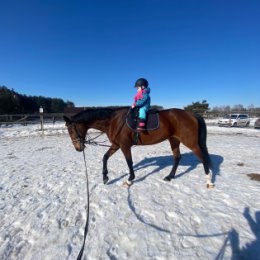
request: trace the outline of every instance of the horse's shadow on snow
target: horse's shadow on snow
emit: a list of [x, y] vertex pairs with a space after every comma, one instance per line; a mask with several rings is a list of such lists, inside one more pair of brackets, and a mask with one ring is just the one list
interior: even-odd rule
[[[164, 156], [159, 156], [146, 158], [134, 165], [134, 170], [137, 171], [152, 166], [156, 168], [151, 171], [144, 176], [135, 180], [135, 183], [145, 180], [149, 176], [153, 174], [158, 173], [162, 170], [168, 167], [172, 167], [174, 160], [172, 155], [168, 155]], [[182, 154], [182, 157], [180, 161], [179, 166], [189, 166], [185, 171], [181, 172], [177, 168], [177, 172], [175, 178], [178, 178], [191, 171], [197, 167], [197, 165], [201, 163], [192, 152], [188, 153]], [[144, 217], [139, 214], [132, 200], [130, 190], [132, 189], [128, 189], [128, 203], [129, 207], [139, 221], [146, 225], [150, 226], [150, 227], [155, 229], [160, 232], [172, 233], [171, 231], [163, 228], [157, 225], [147, 222]], [[220, 166], [224, 160], [222, 156], [211, 154], [210, 156], [212, 164], [212, 182], [214, 183], [217, 175], [220, 175]], [[123, 174], [123, 175], [113, 180], [108, 183], [110, 185], [118, 181], [127, 176], [127, 174]]]
[[[150, 166], [155, 166], [155, 169], [144, 176], [134, 181], [135, 183], [142, 181], [149, 176], [153, 174], [157, 173], [166, 168], [173, 165], [173, 157], [169, 155], [165, 156], [161, 156], [146, 158], [138, 163], [134, 165], [134, 170], [137, 171]], [[180, 173], [177, 171], [176, 179], [191, 171], [196, 168], [199, 163], [202, 163], [191, 153], [183, 154], [179, 166], [189, 166], [186, 170]], [[160, 232], [172, 233], [171, 231], [154, 224], [150, 223], [145, 220], [144, 216], [140, 215], [133, 202], [131, 196], [130, 189], [128, 189], [128, 203], [129, 207], [139, 221], [146, 225], [150, 226], [150, 227], [155, 229]], [[220, 175], [220, 166], [223, 161], [223, 157], [216, 155], [211, 154], [210, 157], [211, 157], [212, 165], [215, 165], [212, 169], [212, 181], [215, 181], [217, 175]]]
[[[167, 155], [165, 156], [159, 156], [146, 158], [139, 162], [134, 165], [134, 171], [137, 171], [146, 168], [150, 166], [156, 166], [156, 168], [142, 177], [135, 179], [135, 183], [141, 182], [151, 175], [158, 173], [168, 167], [172, 167], [174, 162], [173, 155]], [[191, 152], [182, 154], [179, 166], [188, 166], [188, 167], [185, 171], [181, 172], [180, 171], [179, 167], [178, 168], [175, 177], [175, 179], [180, 177], [187, 173], [188, 173], [195, 169], [202, 162]], [[221, 155], [210, 154], [211, 161], [213, 166], [211, 170], [212, 174], [212, 182], [215, 183], [217, 175], [220, 175], [220, 165], [223, 163], [224, 159]], [[124, 174], [108, 182], [108, 185], [112, 185], [120, 180], [125, 178], [129, 174]], [[170, 168], [169, 171], [170, 173]]]
[[[167, 155], [165, 156], [159, 156], [146, 158], [134, 165], [134, 170], [137, 171], [146, 168], [150, 166], [155, 166], [155, 169], [148, 173], [142, 177], [135, 180], [134, 182], [136, 183], [144, 180], [151, 175], [154, 174], [158, 173], [168, 167], [170, 168], [169, 171], [170, 172], [172, 165], [173, 167], [174, 160], [172, 155]], [[183, 153], [176, 172], [175, 179], [180, 177], [187, 173], [188, 173], [195, 169], [201, 162], [192, 152], [188, 153]], [[223, 157], [219, 155], [211, 154], [210, 156], [212, 164], [212, 170], [211, 168], [212, 176], [212, 182], [214, 183], [216, 180], [216, 176], [220, 175], [220, 165], [223, 163], [224, 159]], [[184, 166], [189, 167], [184, 171], [180, 172], [180, 166]], [[167, 175], [169, 174], [168, 172]]]

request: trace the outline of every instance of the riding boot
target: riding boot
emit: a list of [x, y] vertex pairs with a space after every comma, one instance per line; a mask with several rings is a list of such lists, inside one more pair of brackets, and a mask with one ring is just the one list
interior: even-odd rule
[[137, 130], [138, 131], [142, 131], [146, 130], [146, 124], [145, 119], [139, 119]]

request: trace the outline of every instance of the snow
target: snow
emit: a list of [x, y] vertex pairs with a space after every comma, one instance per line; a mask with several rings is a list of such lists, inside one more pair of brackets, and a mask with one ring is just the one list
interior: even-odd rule
[[[122, 183], [127, 179], [127, 165], [121, 152], [117, 152], [108, 162], [109, 176], [110, 180], [107, 186], [102, 184], [102, 158], [107, 148], [96, 146], [86, 147], [86, 153], [90, 192], [90, 224], [83, 259], [91, 260], [102, 259], [122, 260], [126, 259], [187, 260], [239, 259], [252, 260], [260, 259], [260, 207], [259, 194], [260, 182], [251, 180], [246, 174], [253, 173], [260, 173], [260, 156], [259, 152], [260, 130], [249, 128], [230, 128], [215, 126], [208, 122], [208, 147], [214, 166], [212, 173], [216, 188], [206, 190], [206, 180], [202, 165], [186, 147], [181, 146], [182, 157], [175, 179], [168, 183], [162, 180], [171, 170], [172, 158], [169, 144], [165, 142], [157, 145], [132, 148], [136, 179], [134, 183], [129, 189], [122, 187]], [[39, 125], [4, 127], [0, 127], [0, 166], [0, 259], [20, 260], [76, 259], [82, 245], [86, 211], [86, 187], [83, 154], [75, 151], [63, 123], [52, 125], [46, 125], [42, 134]], [[99, 140], [106, 140], [104, 135]]]

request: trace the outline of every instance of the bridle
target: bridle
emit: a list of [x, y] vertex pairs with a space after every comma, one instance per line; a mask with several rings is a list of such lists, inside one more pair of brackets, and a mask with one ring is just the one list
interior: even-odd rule
[[72, 123], [67, 126], [68, 129], [72, 127], [75, 132], [77, 137], [74, 139], [72, 139], [72, 142], [73, 144], [79, 141], [82, 152], [85, 148], [86, 147], [85, 144], [94, 145], [100, 146], [111, 147], [111, 145], [102, 144], [107, 141], [102, 141], [104, 142], [98, 141], [100, 142], [95, 141], [94, 140], [98, 138], [102, 135], [104, 134], [104, 132], [100, 132], [97, 136], [93, 137], [91, 137], [87, 132], [86, 137], [86, 138], [81, 135], [77, 128], [75, 123], [72, 122]]
[[[74, 139], [72, 139], [72, 143], [80, 142], [80, 146], [82, 151], [84, 151], [85, 147], [86, 147], [85, 144], [100, 146], [103, 146], [111, 148], [111, 145], [102, 144], [107, 141], [102, 141], [104, 142], [99, 141], [99, 142], [95, 141], [93, 141], [105, 133], [103, 132], [99, 132], [101, 133], [94, 137], [91, 137], [87, 132], [86, 134], [86, 138], [81, 135], [76, 126], [75, 122], [70, 122], [68, 126], [67, 124], [67, 128], [73, 128], [76, 133], [77, 137]], [[122, 124], [116, 134], [116, 136], [120, 133], [123, 127], [126, 123], [126, 120], [124, 119]], [[130, 108], [127, 113], [126, 118], [128, 115], [132, 110], [131, 108]]]
[[78, 130], [75, 124], [76, 123], [72, 123], [68, 125], [67, 128], [70, 129], [68, 128], [73, 128], [73, 129], [75, 132], [77, 136], [77, 138], [71, 140], [73, 144], [79, 142], [80, 144], [81, 149], [82, 147], [84, 148], [80, 150], [84, 150], [85, 146], [85, 137], [82, 136]]

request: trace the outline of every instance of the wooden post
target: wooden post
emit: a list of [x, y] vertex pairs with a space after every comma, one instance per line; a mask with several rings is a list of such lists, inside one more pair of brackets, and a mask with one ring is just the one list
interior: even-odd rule
[[40, 117], [41, 129], [43, 135], [44, 129], [44, 122], [43, 113], [43, 109], [42, 105], [39, 109]]

